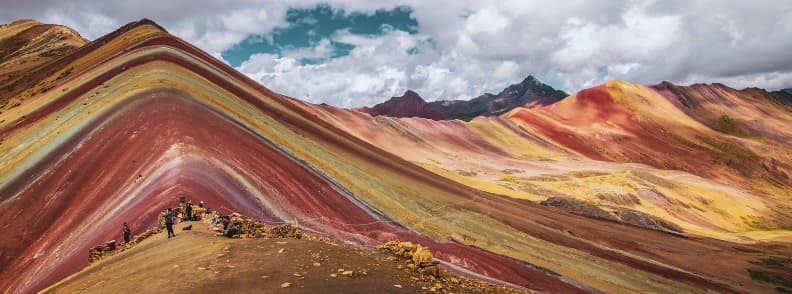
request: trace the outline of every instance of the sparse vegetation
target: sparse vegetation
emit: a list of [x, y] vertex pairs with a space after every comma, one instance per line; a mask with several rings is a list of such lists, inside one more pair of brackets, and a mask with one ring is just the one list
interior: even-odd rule
[[758, 260], [760, 261], [752, 261], [751, 263], [762, 266], [770, 268], [782, 268], [787, 264], [791, 262], [792, 262], [792, 260], [773, 256], [765, 258]]
[[13, 91], [13, 89], [17, 86], [19, 81], [17, 80], [10, 84], [5, 87], [6, 91], [9, 92]]
[[754, 280], [781, 286], [785, 287], [792, 288], [792, 280], [775, 273], [765, 271], [761, 271], [757, 270], [747, 269], [750, 277]]
[[746, 137], [750, 135], [744, 130], [739, 121], [729, 116], [730, 115], [723, 114], [715, 123], [715, 128], [719, 131], [728, 134], [742, 137]]
[[735, 144], [713, 138], [707, 137], [701, 137], [701, 140], [708, 145], [720, 152], [737, 158], [749, 158], [758, 157], [754, 153]]
[[57, 80], [59, 80], [67, 77], [72, 73], [73, 69], [73, 67], [70, 67], [60, 74], [56, 79]]
[[732, 133], [736, 132], [739, 126], [739, 124], [736, 120], [725, 114], [718, 119], [717, 124], [718, 129], [726, 133]]

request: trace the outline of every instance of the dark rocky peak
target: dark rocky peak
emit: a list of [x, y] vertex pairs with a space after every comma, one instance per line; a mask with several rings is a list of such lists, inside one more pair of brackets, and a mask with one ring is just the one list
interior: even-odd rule
[[531, 75], [530, 75], [519, 83], [508, 86], [504, 90], [497, 94], [497, 96], [504, 97], [519, 97], [528, 94], [539, 97], [557, 97], [560, 99], [569, 96], [564, 92], [553, 88], [537, 79]]
[[398, 100], [416, 102], [425, 102], [425, 100], [417, 93], [411, 90], [407, 90], [402, 96], [394, 97], [391, 98], [391, 100]]
[[419, 117], [437, 120], [447, 119], [442, 113], [434, 109], [417, 93], [411, 90], [408, 90], [401, 96], [394, 97], [382, 103], [376, 105], [370, 108], [366, 107], [357, 109], [354, 110], [368, 113], [374, 116], [381, 115], [396, 117]]

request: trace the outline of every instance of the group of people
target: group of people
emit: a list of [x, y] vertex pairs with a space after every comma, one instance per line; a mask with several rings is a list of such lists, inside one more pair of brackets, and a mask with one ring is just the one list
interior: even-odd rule
[[228, 215], [224, 214], [223, 215], [219, 215], [215, 212], [212, 216], [210, 223], [212, 226], [212, 230], [221, 231], [223, 236], [231, 238], [241, 233], [241, 224], [237, 220], [233, 219]]
[[[176, 237], [174, 230], [173, 231], [174, 220], [189, 221], [195, 221], [199, 220], [199, 214], [193, 214], [194, 210], [192, 202], [186, 200], [185, 196], [179, 196], [179, 209], [184, 212], [184, 216], [180, 217], [178, 212], [172, 208], [168, 208], [161, 216], [163, 218], [166, 229], [168, 233], [168, 238]], [[127, 222], [124, 222], [122, 228], [123, 235], [125, 243], [129, 243], [132, 231], [131, 227], [129, 226]], [[197, 206], [201, 209], [204, 209], [204, 201], [200, 201]]]

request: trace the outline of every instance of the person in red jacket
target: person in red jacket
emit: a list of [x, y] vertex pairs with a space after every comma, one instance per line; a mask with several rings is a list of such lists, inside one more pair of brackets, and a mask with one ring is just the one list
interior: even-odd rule
[[124, 222], [122, 227], [124, 240], [125, 243], [130, 243], [131, 229], [129, 226], [126, 222]]

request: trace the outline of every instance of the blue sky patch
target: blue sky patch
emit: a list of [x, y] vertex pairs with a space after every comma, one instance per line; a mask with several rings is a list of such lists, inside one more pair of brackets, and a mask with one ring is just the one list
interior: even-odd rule
[[378, 10], [372, 13], [348, 12], [342, 9], [336, 9], [326, 4], [322, 4], [311, 8], [290, 8], [286, 14], [287, 25], [275, 28], [270, 32], [263, 34], [249, 36], [237, 44], [221, 53], [222, 57], [233, 66], [237, 66], [249, 59], [251, 55], [259, 53], [273, 54], [282, 57], [284, 52], [297, 49], [309, 49], [318, 45], [322, 40], [327, 39], [332, 52], [326, 57], [304, 57], [299, 60], [301, 64], [316, 64], [324, 62], [329, 59], [345, 56], [354, 49], [354, 45], [333, 40], [332, 36], [337, 32], [345, 30], [352, 34], [367, 36], [377, 36], [392, 30], [401, 30], [415, 35], [418, 31], [418, 23], [411, 15], [412, 9], [408, 7], [398, 7], [391, 10]]
[[599, 79], [603, 79], [608, 76], [609, 72], [607, 67], [605, 66], [601, 66], [597, 68], [597, 72], [598, 76]]

